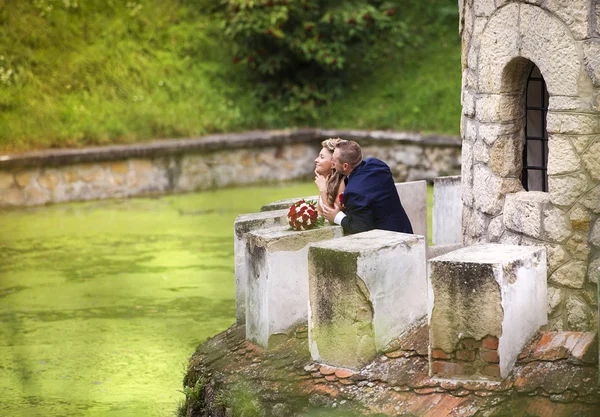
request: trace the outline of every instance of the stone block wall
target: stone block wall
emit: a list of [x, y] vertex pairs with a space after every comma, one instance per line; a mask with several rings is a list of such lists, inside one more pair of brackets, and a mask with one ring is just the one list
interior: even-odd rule
[[246, 255], [246, 236], [249, 232], [269, 227], [281, 226], [286, 225], [288, 221], [287, 215], [288, 209], [282, 210], [274, 210], [266, 212], [242, 214], [237, 217], [234, 224], [234, 262], [236, 289], [236, 324], [245, 324], [246, 316], [246, 298], [248, 274]]
[[422, 236], [379, 230], [373, 230], [337, 239], [311, 244], [308, 254], [309, 308], [309, 346], [312, 359], [331, 365], [357, 369], [372, 361], [379, 352], [389, 350], [397, 344], [398, 337], [420, 322], [427, 312], [426, 241]]
[[460, 172], [460, 142], [458, 138], [404, 133], [305, 129], [292, 131], [263, 131], [209, 136], [195, 139], [157, 141], [145, 144], [66, 150], [53, 150], [12, 155], [0, 155], [0, 207], [14, 207], [96, 199], [129, 197], [150, 194], [203, 190], [233, 185], [291, 180], [310, 177], [314, 170], [314, 159], [318, 154], [321, 141], [329, 137], [340, 137], [358, 141], [364, 148], [365, 156], [378, 156], [390, 165], [398, 182], [413, 179], [432, 179], [436, 176]]
[[412, 182], [396, 183], [395, 185], [403, 207], [411, 223], [412, 228], [415, 235], [425, 236], [424, 237], [427, 242], [428, 236], [427, 207], [427, 185], [426, 181], [410, 181]]
[[441, 378], [448, 377], [475, 379], [494, 379], [507, 377], [526, 343], [547, 322], [546, 301], [547, 286], [546, 277], [546, 252], [544, 248], [512, 245], [483, 244], [466, 247], [429, 260], [428, 291], [429, 330], [431, 374]]
[[311, 243], [342, 237], [343, 232], [341, 226], [326, 226], [309, 230], [293, 231], [287, 225], [277, 227], [258, 229], [246, 234], [245, 268], [247, 272], [246, 299], [246, 338], [266, 348], [277, 344], [282, 335], [288, 334], [299, 326], [306, 326], [308, 314], [308, 251]]
[[[462, 162], [463, 234], [464, 243], [489, 242], [545, 246], [548, 253], [548, 304], [550, 325], [553, 330], [585, 330], [598, 328], [596, 268], [600, 265], [600, 116], [600, 0], [460, 0], [459, 4], [462, 45], [462, 110], [461, 133], [463, 144]], [[546, 122], [548, 135], [548, 192], [525, 192], [520, 180], [525, 139], [525, 88], [528, 75], [534, 64], [538, 67], [546, 83], [549, 96], [549, 105]]]
[[434, 188], [433, 192], [434, 204], [432, 216], [432, 240], [434, 245], [452, 245], [462, 243], [462, 230], [461, 226], [462, 206], [462, 202], [460, 193], [461, 189], [460, 184], [461, 181], [460, 176], [449, 176], [434, 179]]
[[[453, 138], [441, 136], [429, 136], [425, 142], [422, 135], [414, 133], [377, 132], [322, 130], [320, 135], [324, 138], [335, 137], [357, 141], [361, 146], [363, 157], [375, 157], [384, 161], [390, 166], [395, 182], [402, 182], [426, 180], [431, 184], [435, 177], [442, 176], [455, 175], [460, 172], [460, 155], [450, 145]], [[404, 146], [394, 145], [403, 142]]]

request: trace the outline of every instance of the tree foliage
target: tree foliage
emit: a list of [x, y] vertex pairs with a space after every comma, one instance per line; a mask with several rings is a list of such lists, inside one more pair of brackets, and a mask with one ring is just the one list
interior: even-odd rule
[[225, 8], [224, 33], [235, 42], [235, 62], [246, 66], [252, 75], [257, 78], [257, 93], [268, 101], [275, 101], [280, 104], [282, 110], [296, 114], [299, 120], [310, 120], [316, 117], [319, 106], [325, 103], [338, 92], [353, 59], [368, 60], [380, 55], [382, 48], [402, 46], [407, 36], [407, 25], [400, 15], [397, 2], [376, 0], [228, 0], [224, 2]]

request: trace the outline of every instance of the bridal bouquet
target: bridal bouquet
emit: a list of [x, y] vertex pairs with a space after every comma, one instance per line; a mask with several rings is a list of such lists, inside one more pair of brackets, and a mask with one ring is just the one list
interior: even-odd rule
[[319, 217], [316, 207], [316, 202], [301, 200], [291, 205], [287, 215], [289, 224], [292, 229], [297, 231], [313, 229], [323, 224], [323, 219]]

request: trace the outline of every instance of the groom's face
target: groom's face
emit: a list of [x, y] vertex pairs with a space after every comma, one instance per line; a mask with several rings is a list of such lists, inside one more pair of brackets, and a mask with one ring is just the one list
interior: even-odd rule
[[341, 163], [339, 159], [340, 154], [339, 149], [336, 148], [332, 156], [332, 160], [333, 166], [337, 172], [338, 172], [344, 175], [348, 175], [348, 163]]

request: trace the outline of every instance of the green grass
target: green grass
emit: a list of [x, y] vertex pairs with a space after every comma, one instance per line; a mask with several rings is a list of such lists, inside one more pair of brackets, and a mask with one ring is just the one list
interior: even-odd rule
[[349, 91], [329, 108], [325, 119], [328, 125], [337, 128], [374, 129], [387, 129], [458, 134], [461, 108], [460, 103], [460, 47], [458, 33], [443, 42], [429, 45], [420, 50], [412, 51], [405, 56], [391, 59], [379, 68], [376, 73], [355, 83]]
[[[264, 106], [254, 93], [256, 89], [242, 66], [233, 64], [232, 44], [223, 37], [219, 20], [212, 14], [217, 0], [142, 1], [90, 0], [83, 2], [60, 0], [0, 1], [0, 152], [138, 142], [161, 138], [193, 137], [213, 133], [262, 128], [300, 127], [276, 105]], [[383, 57], [376, 62], [363, 62], [359, 53], [344, 75], [347, 87], [328, 107], [321, 109], [319, 118], [306, 125], [342, 128], [411, 130], [457, 134], [460, 115], [460, 44], [457, 34], [458, 19], [455, 0], [432, 0], [425, 3], [415, 0], [408, 2], [406, 13], [411, 23], [411, 38], [402, 53]]]
[[0, 1], [0, 57], [4, 71], [12, 74], [4, 79], [0, 95], [0, 144], [6, 151], [33, 148], [62, 147], [131, 142], [163, 137], [185, 137], [242, 128], [253, 125], [242, 114], [242, 110], [256, 105], [248, 94], [242, 73], [231, 61], [227, 48], [223, 48], [219, 29], [209, 16], [174, 2], [146, 1], [141, 8], [127, 7], [125, 2], [84, 1], [76, 8], [66, 8], [62, 2], [42, 1], [38, 3], [54, 6], [50, 12], [41, 11], [28, 2], [5, 2]]

